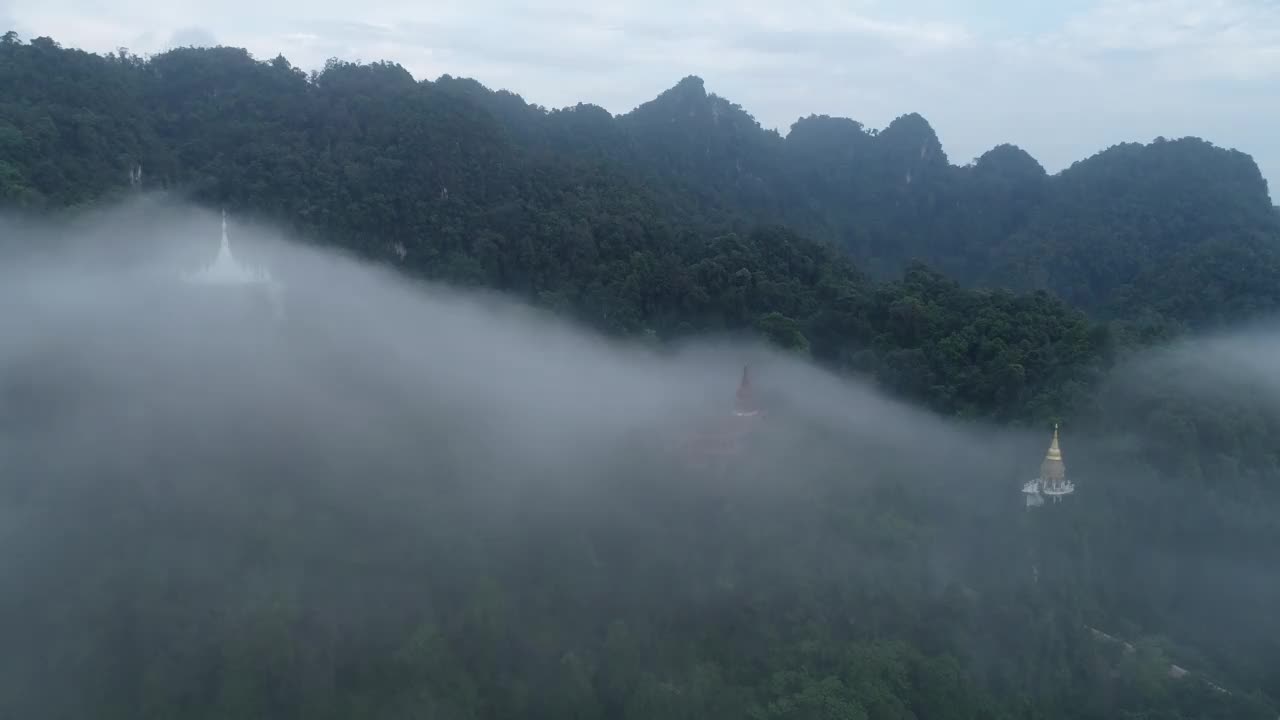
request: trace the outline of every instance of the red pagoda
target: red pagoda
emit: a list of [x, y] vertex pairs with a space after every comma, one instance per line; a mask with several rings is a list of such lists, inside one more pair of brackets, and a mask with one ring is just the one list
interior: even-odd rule
[[726, 464], [745, 450], [747, 446], [747, 437], [756, 424], [756, 420], [764, 416], [763, 410], [755, 402], [748, 367], [744, 366], [742, 376], [736, 393], [734, 414], [713, 422], [692, 434], [681, 447], [687, 463], [696, 468], [714, 468], [723, 469]]
[[758, 417], [763, 413], [755, 403], [752, 391], [748, 366], [744, 366], [739, 386], [736, 393], [736, 417]]

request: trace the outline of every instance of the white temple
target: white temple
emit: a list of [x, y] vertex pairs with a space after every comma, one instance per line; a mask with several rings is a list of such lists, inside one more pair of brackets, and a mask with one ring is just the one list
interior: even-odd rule
[[238, 262], [231, 252], [227, 230], [226, 214], [225, 209], [222, 213], [221, 243], [218, 253], [212, 263], [193, 273], [187, 273], [184, 278], [189, 282], [210, 285], [268, 285], [272, 283], [271, 275], [266, 269], [246, 266]]
[[1052, 498], [1053, 502], [1059, 502], [1063, 496], [1074, 493], [1074, 484], [1065, 477], [1065, 469], [1059, 444], [1058, 427], [1056, 423], [1051, 443], [1041, 467], [1040, 476], [1024, 484], [1022, 491], [1025, 496], [1027, 508], [1043, 506], [1045, 497]]
[[240, 288], [260, 293], [270, 305], [271, 313], [277, 321], [283, 320], [283, 307], [280, 295], [281, 287], [266, 268], [245, 265], [238, 261], [232, 253], [228, 235], [225, 209], [222, 213], [221, 238], [220, 246], [217, 254], [211, 263], [197, 271], [184, 273], [183, 278], [188, 284], [213, 288]]

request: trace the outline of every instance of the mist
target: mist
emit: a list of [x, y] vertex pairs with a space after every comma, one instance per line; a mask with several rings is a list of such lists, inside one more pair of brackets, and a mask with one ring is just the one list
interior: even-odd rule
[[[638, 618], [692, 628], [710, 614], [746, 612], [767, 588], [903, 585], [941, 602], [958, 586], [975, 594], [1026, 579], [1025, 555], [1015, 545], [1029, 518], [1105, 516], [1104, 500], [1133, 490], [1126, 470], [1106, 464], [1119, 447], [1143, 449], [1158, 427], [1143, 427], [1141, 402], [1115, 406], [1136, 420], [1123, 434], [1100, 428], [1064, 428], [1063, 452], [1080, 492], [1062, 505], [1024, 511], [1019, 488], [1039, 470], [1050, 428], [1019, 430], [945, 420], [789, 355], [740, 338], [705, 338], [662, 349], [602, 337], [500, 296], [417, 282], [387, 268], [286, 236], [266, 223], [230, 218], [231, 245], [240, 261], [269, 268], [278, 287], [273, 297], [251, 288], [190, 286], [181, 277], [211, 260], [218, 247], [219, 217], [200, 208], [148, 199], [55, 222], [0, 218], [0, 520], [0, 715], [75, 716], [122, 684], [142, 692], [135, 660], [186, 693], [201, 686], [196, 659], [217, 652], [215, 638], [235, 637], [256, 673], [321, 685], [337, 665], [397, 656], [408, 629], [462, 622], [478, 596], [498, 606], [522, 605], [529, 618], [562, 617], [584, 635], [603, 632], [591, 616]], [[1133, 378], [1161, 377], [1187, 397], [1247, 398], [1280, 417], [1280, 385], [1270, 367], [1280, 336], [1272, 328], [1195, 342], [1131, 360], [1111, 381], [1130, 388]], [[729, 416], [744, 364], [766, 413], [743, 455], [715, 473], [689, 469], [677, 449], [691, 431]], [[833, 594], [826, 600], [864, 604], [850, 627], [892, 633], [892, 608], [866, 610], [876, 591], [857, 599]], [[300, 628], [320, 644], [285, 662], [271, 654], [284, 626]], [[573, 588], [571, 606], [546, 604], [556, 581]], [[1243, 587], [1264, 566], [1245, 562], [1228, 581]], [[908, 553], [898, 535], [928, 548], [924, 559]]]
[[[451, 461], [485, 465], [505, 483], [526, 475], [589, 477], [619, 467], [618, 449], [637, 438], [668, 437], [696, 418], [728, 414], [743, 365], [750, 365], [762, 398], [778, 409], [769, 436], [813, 430], [876, 448], [899, 463], [972, 468], [996, 482], [997, 468], [985, 460], [1016, 439], [984, 427], [958, 427], [880, 396], [868, 386], [830, 375], [798, 359], [740, 339], [705, 339], [662, 350], [602, 339], [544, 313], [495, 295], [426, 284], [335, 251], [287, 241], [269, 227], [231, 221], [233, 251], [245, 263], [271, 268], [283, 317], [273, 318], [269, 298], [255, 288], [197, 288], [182, 284], [181, 275], [210, 260], [217, 247], [218, 217], [210, 212], [150, 200], [77, 218], [60, 226], [5, 224], [5, 235], [23, 238], [0, 269], [0, 299], [8, 311], [0, 319], [0, 359], [8, 432], [24, 434], [22, 475], [55, 461], [86, 470], [111, 462], [147, 467], [141, 457], [162, 447], [166, 454], [210, 453], [210, 460], [247, 457], [234, 443], [251, 441], [277, 450], [273, 462], [379, 465], [395, 474], [412, 475], [445, 444]], [[33, 396], [41, 388], [62, 401]]]

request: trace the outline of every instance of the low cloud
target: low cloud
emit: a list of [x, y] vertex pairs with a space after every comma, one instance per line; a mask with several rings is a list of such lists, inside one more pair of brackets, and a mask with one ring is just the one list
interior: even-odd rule
[[[233, 248], [245, 261], [268, 266], [282, 289], [282, 319], [256, 288], [186, 286], [182, 273], [208, 262], [218, 246], [216, 215], [151, 199], [48, 223], [0, 219], [0, 461], [0, 671], [0, 707], [22, 717], [82, 717], [103, 702], [91, 689], [115, 690], [144, 675], [207, 693], [201, 670], [229, 662], [221, 651], [256, 633], [275, 612], [315, 622], [297, 626], [304, 644], [334, 648], [331, 667], [383, 661], [423, 623], [457, 620], [499, 581], [520, 602], [550, 587], [601, 617], [643, 622], [656, 607], [673, 615], [748, 607], [757, 591], [822, 597], [822, 588], [901, 586], [913, 597], [958, 590], [976, 599], [1033, 575], [1036, 555], [1024, 543], [1027, 519], [1018, 488], [1035, 473], [1049, 437], [1045, 427], [1028, 432], [945, 420], [760, 345], [707, 338], [659, 351], [607, 340], [503, 298], [418, 282], [341, 254], [286, 242], [270, 229], [231, 221]], [[1140, 446], [1159, 430], [1136, 421], [1127, 435], [1070, 427], [1062, 446], [1079, 491], [1061, 510], [1087, 520], [1094, 566], [1116, 564], [1150, 576], [1153, 560], [1178, 560], [1180, 585], [1141, 599], [1203, 612], [1210, 645], [1233, 648], [1239, 638], [1276, 636], [1257, 623], [1276, 602], [1274, 553], [1261, 560], [1217, 538], [1197, 538], [1195, 557], [1177, 553], [1167, 537], [1130, 536], [1126, 514], [1180, 502], [1188, 517], [1200, 516], [1195, 486], [1171, 499], [1168, 478], [1137, 475], [1108, 461], [1118, 440]], [[724, 472], [692, 470], [684, 460], [683, 441], [705, 424], [724, 427], [743, 363], [752, 364], [757, 396], [769, 413]], [[1189, 370], [1174, 379], [1230, 403], [1235, 388], [1220, 389], [1220, 367], [1268, 376], [1275, 342], [1179, 347], [1170, 358]], [[119, 637], [131, 638], [129, 661], [120, 660]], [[1213, 589], [1188, 599], [1184, 587]]]
[[211, 32], [203, 28], [194, 26], [180, 29], [174, 32], [171, 36], [168, 43], [169, 47], [212, 47], [217, 45], [216, 39]]

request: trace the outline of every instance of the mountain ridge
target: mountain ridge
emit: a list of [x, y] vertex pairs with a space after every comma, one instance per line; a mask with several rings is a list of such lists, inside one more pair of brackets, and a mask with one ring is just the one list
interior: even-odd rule
[[[765, 128], [740, 106], [707, 90], [704, 79], [690, 74], [652, 99], [619, 116], [587, 103], [553, 110], [526, 102], [521, 96], [451, 75], [419, 81], [398, 63], [330, 61], [322, 71], [305, 74], [281, 56], [260, 62], [241, 48], [177, 49], [145, 59], [123, 54], [100, 56], [62, 48], [46, 37], [28, 43], [6, 42], [6, 85], [15, 89], [0, 113], [0, 202], [27, 206], [75, 204], [127, 188], [136, 165], [144, 187], [183, 187], [198, 199], [226, 203], [239, 193], [227, 179], [255, 166], [257, 194], [282, 183], [305, 196], [298, 162], [327, 164], [335, 149], [364, 143], [369, 149], [318, 174], [381, 183], [361, 234], [376, 224], [438, 235], [446, 216], [427, 207], [449, 194], [486, 213], [540, 195], [539, 185], [601, 183], [651, 207], [664, 222], [711, 235], [773, 224], [841, 248], [873, 278], [896, 278], [911, 262], [923, 262], [968, 286], [1048, 291], [1099, 319], [1126, 321], [1134, 316], [1135, 283], [1155, 283], [1158, 296], [1201, 295], [1195, 302], [1164, 303], [1158, 321], [1174, 328], [1205, 326], [1212, 315], [1198, 310], [1243, 283], [1252, 293], [1230, 311], [1253, 314], [1280, 309], [1280, 245], [1280, 221], [1259, 168], [1249, 155], [1196, 138], [1117, 144], [1050, 175], [1027, 151], [1005, 142], [963, 165], [954, 165], [925, 117], [906, 112], [878, 131], [849, 118], [812, 115], [798, 118], [785, 135]], [[1202, 271], [1197, 258], [1224, 242], [1246, 255], [1260, 281]], [[270, 210], [305, 231], [322, 230], [323, 206], [300, 206], [292, 195]], [[95, 155], [61, 169], [47, 155], [60, 148]], [[66, 65], [50, 83], [31, 83], [50, 62]], [[537, 202], [558, 209], [568, 196], [545, 195]], [[1149, 272], [1148, 266], [1185, 268], [1178, 274]], [[235, 147], [235, 159], [219, 153], [224, 141]], [[94, 90], [71, 91], [93, 77]]]
[[[896, 275], [908, 260], [922, 260], [971, 285], [1048, 290], [1107, 319], [1123, 315], [1123, 297], [1149, 255], [1153, 264], [1186, 263], [1179, 253], [1221, 233], [1274, 238], [1256, 249], [1270, 258], [1280, 247], [1280, 231], [1266, 181], [1252, 156], [1194, 137], [1118, 143], [1050, 174], [1025, 149], [1003, 142], [966, 164], [952, 165], [930, 123], [918, 113], [903, 114], [878, 131], [852, 119], [813, 115], [798, 119], [785, 135], [764, 128], [739, 106], [706, 90], [703, 80], [692, 74], [651, 100], [613, 118], [639, 142], [632, 155], [615, 160], [644, 169], [651, 184], [666, 184], [698, 199], [697, 212], [746, 217], [756, 222], [777, 222], [846, 248], [857, 262], [881, 277]], [[1063, 241], [1065, 213], [1081, 215], [1077, 196], [1083, 194], [1115, 223], [1127, 226], [1083, 233], [1079, 240]], [[1122, 246], [1114, 267], [1089, 267], [1109, 257], [1095, 247], [1116, 239]], [[1053, 264], [1083, 265], [1089, 281], [1063, 276]], [[1027, 236], [1053, 237], [1056, 246], [1027, 251]], [[1131, 215], [1147, 216], [1146, 227], [1131, 227]], [[1279, 308], [1275, 295], [1268, 296], [1264, 305]], [[1156, 235], [1171, 240], [1167, 247], [1153, 240]], [[683, 200], [668, 203], [679, 213]], [[1082, 254], [1075, 245], [1095, 245]], [[984, 250], [998, 246], [1001, 256]]]

